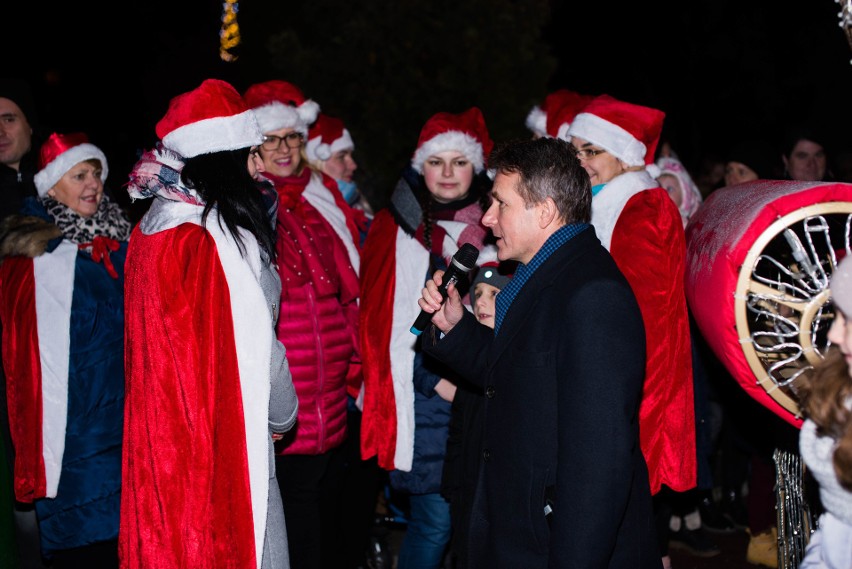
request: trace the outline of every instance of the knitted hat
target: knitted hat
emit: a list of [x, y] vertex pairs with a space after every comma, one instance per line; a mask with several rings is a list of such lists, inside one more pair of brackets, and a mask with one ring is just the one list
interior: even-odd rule
[[318, 104], [306, 98], [298, 87], [282, 80], [272, 80], [250, 86], [244, 95], [246, 102], [255, 112], [262, 131], [266, 133], [284, 128], [292, 128], [301, 133], [307, 138], [309, 127], [317, 118], [320, 108]]
[[848, 317], [852, 316], [852, 257], [848, 256], [842, 259], [837, 265], [832, 274], [829, 285], [834, 304]]
[[557, 95], [555, 99], [551, 104], [551, 109], [547, 112], [546, 121], [546, 134], [547, 136], [569, 141], [570, 138], [567, 133], [571, 123], [579, 112], [593, 100], [595, 96], [587, 95], [583, 95], [572, 91], [564, 90], [553, 94]]
[[39, 169], [34, 178], [35, 185], [39, 196], [44, 197], [51, 188], [72, 168], [81, 162], [91, 159], [96, 159], [100, 161], [102, 169], [101, 174], [101, 181], [105, 182], [108, 175], [108, 165], [104, 153], [97, 147], [89, 142], [85, 133], [79, 133], [63, 134], [53, 133], [41, 147], [39, 158]]
[[416, 150], [412, 158], [411, 165], [416, 171], [420, 172], [425, 161], [428, 157], [444, 151], [453, 150], [464, 154], [473, 165], [476, 172], [481, 172], [485, 167], [486, 160], [493, 147], [482, 113], [477, 107], [473, 107], [459, 114], [453, 114], [445, 112], [439, 112], [428, 119], [421, 130]]
[[326, 115], [320, 114], [316, 121], [310, 128], [307, 143], [305, 148], [308, 159], [312, 161], [326, 161], [336, 152], [347, 149], [354, 149], [354, 143], [349, 132], [340, 119]]
[[30, 86], [26, 81], [16, 78], [0, 78], [0, 97], [8, 99], [14, 102], [20, 109], [26, 118], [31, 127], [36, 129], [38, 121], [33, 95]]
[[687, 170], [680, 160], [673, 157], [660, 157], [656, 163], [661, 172], [658, 176], [665, 174], [673, 176], [679, 181], [681, 188], [681, 203], [678, 207], [685, 226], [694, 213], [696, 212], [703, 202], [703, 196]]
[[513, 275], [505, 271], [505, 267], [501, 267], [498, 262], [488, 262], [481, 265], [477, 271], [476, 275], [471, 285], [473, 291], [478, 283], [483, 283], [491, 285], [499, 289], [503, 289], [509, 282]]
[[758, 139], [737, 141], [727, 152], [725, 162], [737, 162], [743, 164], [756, 173], [760, 179], [773, 179], [777, 177], [781, 166], [780, 153], [775, 151], [767, 141]]
[[600, 95], [594, 99], [575, 117], [568, 130], [568, 136], [581, 138], [604, 149], [630, 166], [643, 166], [653, 164], [655, 151], [661, 135], [665, 114], [659, 110], [618, 100], [608, 95]]
[[236, 89], [227, 82], [216, 79], [206, 79], [197, 88], [173, 98], [165, 115], [156, 125], [156, 133], [165, 146], [185, 158], [191, 158], [199, 155], [254, 146], [262, 143], [262, 135], [253, 112], [249, 109]]

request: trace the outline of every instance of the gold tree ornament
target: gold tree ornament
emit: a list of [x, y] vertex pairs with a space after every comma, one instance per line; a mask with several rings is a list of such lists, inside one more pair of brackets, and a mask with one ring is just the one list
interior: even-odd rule
[[238, 46], [241, 40], [237, 16], [239, 9], [239, 2], [236, 0], [224, 0], [223, 5], [222, 23], [220, 30], [220, 57], [223, 61], [230, 62], [236, 61], [238, 56], [231, 53], [231, 50]]
[[835, 2], [841, 6], [841, 11], [837, 14], [840, 21], [839, 26], [843, 29], [851, 50], [852, 48], [852, 0], [835, 0]]

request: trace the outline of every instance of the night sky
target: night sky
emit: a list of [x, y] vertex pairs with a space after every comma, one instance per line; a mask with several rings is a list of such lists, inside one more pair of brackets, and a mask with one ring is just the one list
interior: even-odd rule
[[[551, 22], [543, 32], [560, 64], [548, 83], [551, 90], [564, 87], [591, 94], [606, 93], [667, 112], [666, 135], [687, 164], [694, 165], [705, 152], [721, 153], [733, 140], [758, 134], [773, 139], [788, 123], [805, 118], [830, 130], [837, 147], [852, 147], [846, 140], [852, 121], [847, 103], [852, 100], [852, 52], [837, 17], [840, 7], [832, 0], [791, 0], [786, 7], [769, 0], [709, 0], [655, 2], [553, 2]], [[116, 155], [117, 163], [133, 164], [133, 152], [154, 142], [153, 125], [161, 117], [171, 96], [196, 86], [203, 78], [215, 76], [237, 83], [245, 79], [245, 63], [227, 64], [218, 58], [219, 2], [188, 0], [184, 2], [131, 4], [112, 2], [99, 9], [96, 3], [71, 3], [48, 7], [34, 2], [12, 6], [5, 14], [4, 72], [28, 77], [34, 84], [43, 121], [55, 130], [85, 129]], [[243, 0], [242, 11], [262, 9], [262, 0]], [[259, 41], [245, 32], [244, 42]]]

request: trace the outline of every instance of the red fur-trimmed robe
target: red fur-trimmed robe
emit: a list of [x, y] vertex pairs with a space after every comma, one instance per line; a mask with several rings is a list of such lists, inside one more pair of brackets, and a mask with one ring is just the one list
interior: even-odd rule
[[9, 414], [16, 454], [14, 487], [17, 500], [26, 502], [45, 497], [54, 498], [57, 494], [65, 445], [68, 400], [70, 325], [77, 245], [64, 240], [53, 253], [35, 258], [13, 257], [5, 260], [1, 273], [3, 281], [4, 360], [7, 374]]
[[[397, 224], [389, 210], [382, 210], [376, 214], [367, 237], [361, 261], [361, 314], [360, 326], [364, 381], [364, 401], [361, 442], [363, 459], [377, 456], [379, 465], [385, 469], [411, 471], [414, 443], [414, 400], [413, 379], [416, 336], [409, 331], [420, 310], [417, 302], [429, 271], [429, 253], [418, 238], [407, 233]], [[433, 230], [433, 238], [445, 260], [449, 260], [464, 243], [470, 242], [479, 249], [478, 265], [497, 259], [494, 245], [482, 246], [488, 231], [480, 224], [482, 209], [474, 203], [459, 211], [454, 220], [437, 221]]]
[[168, 202], [168, 214], [155, 223], [146, 223], [147, 214], [131, 236], [126, 272], [126, 395], [121, 523], [119, 542], [121, 567], [137, 569], [178, 568], [255, 568], [261, 566], [269, 487], [269, 431], [271, 316], [257, 279], [261, 263], [257, 244], [248, 233], [244, 239], [247, 251], [243, 258], [230, 236], [221, 230], [212, 212], [204, 229], [198, 224], [201, 207], [181, 202]]
[[696, 437], [690, 335], [684, 284], [686, 246], [683, 227], [679, 211], [667, 194], [646, 171], [624, 173], [611, 180], [593, 199], [591, 220], [602, 243], [610, 252], [633, 289], [642, 313], [646, 334], [646, 376], [640, 408], [640, 442], [648, 467], [652, 493], [657, 493], [664, 484], [677, 492], [695, 488], [697, 477]]

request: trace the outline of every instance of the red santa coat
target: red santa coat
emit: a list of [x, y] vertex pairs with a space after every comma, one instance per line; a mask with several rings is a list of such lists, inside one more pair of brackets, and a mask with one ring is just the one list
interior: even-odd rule
[[5, 329], [3, 355], [7, 374], [9, 417], [16, 450], [14, 484], [16, 498], [23, 502], [31, 502], [35, 499], [56, 496], [60, 477], [65, 444], [68, 403], [69, 359], [70, 338], [69, 334], [77, 245], [63, 240], [52, 253], [34, 258], [12, 257], [5, 260], [2, 271], [3, 289], [5, 297], [3, 318]]
[[[417, 302], [430, 266], [429, 253], [417, 238], [408, 234], [396, 223], [390, 210], [384, 209], [375, 216], [365, 243], [361, 279], [362, 284], [360, 324], [364, 382], [364, 403], [361, 436], [362, 457], [366, 459], [375, 456], [383, 469], [410, 471], [413, 463], [415, 418], [413, 377], [416, 336], [409, 330], [421, 310]], [[476, 203], [462, 210], [455, 220], [440, 220], [435, 223], [444, 239], [439, 242], [443, 256], [448, 261], [464, 243], [470, 243], [480, 249], [477, 265], [496, 260], [495, 245], [483, 245], [488, 231], [480, 224], [481, 210]]]
[[324, 173], [320, 173], [322, 184], [313, 177], [306, 187], [302, 195], [323, 217], [331, 226], [343, 243], [354, 271], [358, 275], [360, 268], [360, 253], [359, 249], [360, 237], [357, 220], [357, 216], [353, 208], [346, 203], [335, 181]]
[[624, 173], [610, 181], [594, 198], [592, 204], [592, 223], [600, 240], [609, 251], [632, 287], [642, 313], [646, 335], [646, 375], [640, 409], [640, 444], [648, 466], [652, 493], [657, 493], [663, 484], [678, 492], [695, 488], [697, 476], [696, 440], [690, 334], [684, 286], [686, 249], [684, 231], [679, 211], [667, 194], [646, 171]]
[[167, 203], [169, 215], [153, 223], [142, 221], [131, 236], [126, 271], [126, 395], [121, 522], [119, 543], [121, 563], [123, 568], [260, 568], [265, 530], [269, 486], [268, 423], [272, 321], [258, 280], [260, 258], [256, 241], [246, 233], [244, 259], [231, 237], [222, 232], [212, 212], [204, 229], [199, 226], [201, 207], [180, 202]]

